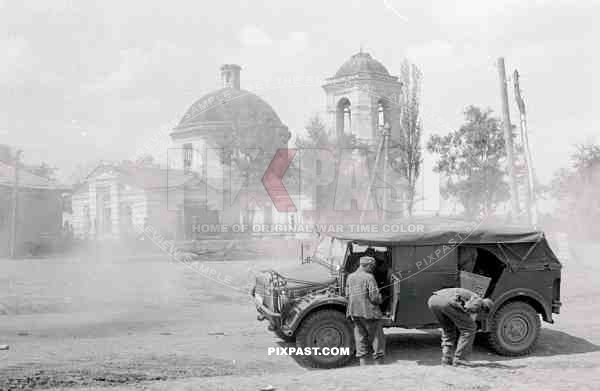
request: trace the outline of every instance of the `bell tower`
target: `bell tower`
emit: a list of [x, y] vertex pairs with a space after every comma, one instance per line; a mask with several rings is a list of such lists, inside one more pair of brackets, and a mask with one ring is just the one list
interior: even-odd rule
[[336, 138], [344, 134], [354, 134], [357, 138], [369, 142], [375, 142], [379, 134], [379, 128], [387, 123], [391, 125], [391, 137], [395, 138], [399, 136], [400, 115], [401, 111], [400, 98], [402, 83], [398, 81], [398, 77], [390, 75], [386, 68], [369, 54], [361, 50], [342, 65], [333, 77], [327, 78], [322, 87], [326, 94], [327, 123]]

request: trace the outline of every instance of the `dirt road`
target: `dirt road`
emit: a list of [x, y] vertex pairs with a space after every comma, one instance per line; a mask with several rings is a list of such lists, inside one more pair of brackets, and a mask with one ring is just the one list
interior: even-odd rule
[[278, 390], [339, 390], [396, 389], [438, 390], [543, 389], [596, 389], [600, 381], [600, 287], [597, 283], [600, 269], [593, 261], [595, 251], [591, 248], [578, 254], [579, 258], [566, 265], [563, 281], [563, 312], [553, 325], [545, 324], [537, 349], [531, 357], [512, 359], [493, 355], [480, 345], [476, 347], [473, 358], [486, 364], [476, 368], [443, 368], [439, 366], [439, 334], [408, 330], [387, 330], [388, 364], [382, 367], [352, 367], [333, 370], [313, 370], [301, 367], [293, 357], [268, 355], [268, 347], [286, 346], [266, 330], [266, 324], [256, 321], [256, 313], [244, 290], [253, 270], [269, 266], [292, 267], [297, 261], [246, 261], [227, 263], [211, 262], [212, 276], [202, 275], [166, 257], [94, 259], [79, 258], [9, 261], [0, 261], [0, 342], [10, 344], [10, 351], [0, 351], [0, 389], [66, 388], [103, 389], [110, 385], [122, 390], [137, 389], [164, 390], [178, 389], [201, 390], [257, 390], [270, 384]]

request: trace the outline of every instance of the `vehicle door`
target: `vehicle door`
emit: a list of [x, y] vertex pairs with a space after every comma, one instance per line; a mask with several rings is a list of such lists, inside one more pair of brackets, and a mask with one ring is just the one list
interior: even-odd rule
[[399, 326], [406, 327], [420, 327], [437, 323], [436, 319], [427, 307], [427, 301], [434, 291], [445, 288], [456, 287], [458, 274], [457, 267], [457, 254], [456, 247], [445, 245], [430, 245], [426, 246], [400, 246], [393, 249], [395, 275], [399, 277], [398, 286], [399, 293], [397, 306], [395, 323]]

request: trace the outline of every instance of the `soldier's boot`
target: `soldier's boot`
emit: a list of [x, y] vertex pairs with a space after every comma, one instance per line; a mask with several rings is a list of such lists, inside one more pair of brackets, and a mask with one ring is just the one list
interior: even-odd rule
[[364, 366], [368, 365], [368, 362], [366, 358], [359, 358], [359, 362], [360, 366]]
[[461, 366], [468, 367], [472, 366], [471, 362], [465, 359], [461, 358], [457, 358], [455, 357], [453, 361], [453, 365], [456, 366]]
[[442, 350], [442, 355], [441, 364], [444, 365], [452, 365], [453, 363], [453, 352], [451, 348], [449, 347], [443, 347]]

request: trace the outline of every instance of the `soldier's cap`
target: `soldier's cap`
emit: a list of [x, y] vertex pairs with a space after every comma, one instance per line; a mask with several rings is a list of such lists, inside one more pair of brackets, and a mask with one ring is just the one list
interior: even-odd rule
[[494, 303], [491, 299], [487, 298], [484, 298], [482, 301], [482, 306], [486, 311], [490, 311], [494, 304]]
[[467, 311], [474, 312], [485, 311], [489, 311], [493, 305], [493, 301], [489, 299], [482, 299], [477, 297], [469, 301], [465, 304], [465, 309], [467, 309]]
[[364, 256], [360, 258], [360, 262], [359, 260], [361, 266], [369, 265], [375, 263], [375, 259], [372, 257], [368, 256]]
[[481, 298], [477, 297], [476, 298], [472, 298], [472, 299], [465, 303], [465, 309], [469, 312], [476, 313], [482, 310], [482, 304], [483, 300]]

